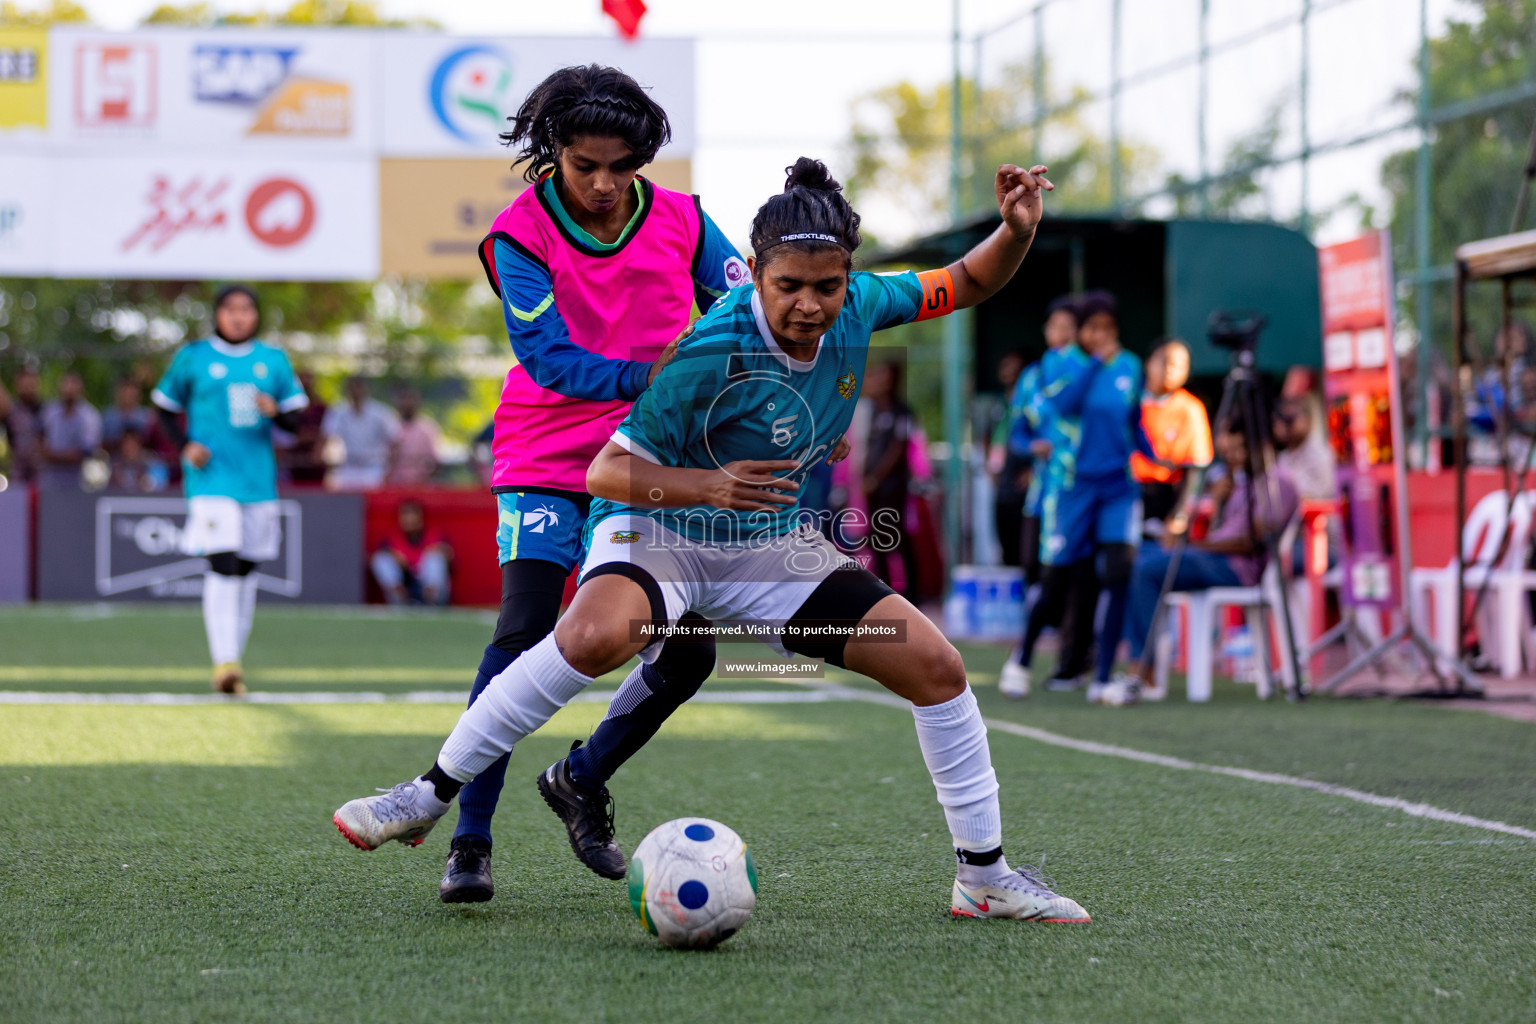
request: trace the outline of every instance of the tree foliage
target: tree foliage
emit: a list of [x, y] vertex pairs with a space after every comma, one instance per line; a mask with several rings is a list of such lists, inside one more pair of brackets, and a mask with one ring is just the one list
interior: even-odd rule
[[[1450, 264], [1458, 244], [1509, 232], [1536, 116], [1536, 99], [1527, 99], [1484, 113], [1443, 122], [1434, 127], [1430, 152], [1431, 167], [1429, 248], [1433, 265]], [[1466, 21], [1452, 20], [1440, 36], [1430, 40], [1429, 98], [1436, 109], [1536, 81], [1536, 0], [1477, 0], [1477, 15]], [[1397, 152], [1384, 162], [1381, 177], [1389, 198], [1395, 264], [1402, 268], [1416, 265], [1417, 148]], [[1450, 307], [1448, 290], [1440, 286], [1429, 330], [1440, 348], [1450, 345]], [[1417, 105], [1417, 90], [1404, 94], [1404, 101]], [[1411, 318], [1417, 311], [1411, 303], [1404, 310]], [[1536, 225], [1530, 213], [1522, 229]], [[1536, 208], [1536, 194], [1527, 208]]]
[[[974, 80], [962, 78], [960, 85], [963, 130], [962, 209], [970, 213], [994, 206], [992, 187], [995, 168], [1002, 163], [1047, 163], [1058, 189], [1052, 200], [1054, 208], [1066, 210], [1104, 210], [1112, 207], [1110, 143], [1091, 129], [1086, 114], [1092, 98], [1080, 88], [1063, 97], [1047, 85], [1042, 106], [1047, 113], [1038, 139], [1034, 129], [1035, 91], [1033, 70], [1027, 65], [1010, 65], [995, 84], [978, 89]], [[853, 171], [847, 182], [852, 197], [882, 194], [933, 223], [943, 222], [948, 208], [952, 85], [947, 82], [927, 90], [903, 80], [855, 100], [851, 148]], [[1158, 158], [1150, 147], [1121, 138], [1122, 197], [1130, 197], [1147, 182]]]
[[55, 24], [87, 23], [90, 19], [85, 8], [72, 0], [50, 0], [45, 6], [25, 7], [11, 0], [4, 0], [0, 5], [0, 27], [44, 27]]

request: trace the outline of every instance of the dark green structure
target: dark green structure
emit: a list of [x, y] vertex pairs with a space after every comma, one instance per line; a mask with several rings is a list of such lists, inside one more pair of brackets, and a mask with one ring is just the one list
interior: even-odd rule
[[[1023, 269], [1008, 286], [974, 312], [973, 390], [996, 391], [992, 370], [1002, 353], [1020, 349], [1032, 360], [1044, 350], [1040, 329], [1047, 304], [1062, 293], [1102, 288], [1114, 293], [1120, 303], [1122, 343], [1143, 357], [1156, 339], [1170, 334], [1184, 339], [1192, 349], [1193, 374], [1209, 383], [1229, 370], [1229, 353], [1208, 344], [1206, 320], [1214, 309], [1256, 308], [1269, 319], [1258, 352], [1260, 368], [1279, 375], [1293, 365], [1321, 366], [1321, 328], [1316, 248], [1300, 233], [1278, 225], [1184, 220], [1162, 221], [1047, 216], [1042, 223]], [[939, 265], [957, 258], [996, 227], [999, 218], [992, 213], [870, 257], [870, 266]]]

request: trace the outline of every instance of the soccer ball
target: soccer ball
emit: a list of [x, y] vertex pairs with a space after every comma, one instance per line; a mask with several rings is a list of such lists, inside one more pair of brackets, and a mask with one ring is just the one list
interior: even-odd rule
[[652, 830], [641, 842], [630, 858], [627, 875], [630, 906], [645, 927], [665, 944], [675, 948], [708, 949], [734, 935], [748, 919], [756, 903], [757, 876], [751, 852], [737, 833], [717, 821], [696, 817], [671, 820]]

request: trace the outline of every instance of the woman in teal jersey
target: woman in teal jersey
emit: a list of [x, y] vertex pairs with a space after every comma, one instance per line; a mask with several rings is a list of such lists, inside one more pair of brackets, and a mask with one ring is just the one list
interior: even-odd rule
[[821, 163], [803, 158], [790, 170], [785, 192], [764, 204], [753, 225], [753, 288], [733, 292], [701, 321], [591, 464], [586, 483], [596, 497], [582, 587], [552, 636], [526, 652], [466, 711], [429, 772], [378, 797], [350, 801], [336, 812], [337, 825], [368, 849], [390, 840], [418, 843], [463, 785], [601, 674], [636, 656], [654, 658], [661, 638], [691, 611], [756, 627], [772, 647], [837, 664], [869, 676], [912, 704], [918, 737], [951, 833], [958, 863], [951, 912], [960, 916], [1087, 922], [1088, 916], [1076, 902], [1053, 892], [1035, 872], [1011, 870], [1003, 856], [998, 790], [983, 722], [959, 655], [927, 617], [794, 516], [801, 482], [811, 467], [833, 450], [850, 420], [871, 332], [978, 304], [1006, 284], [1022, 262], [1041, 214], [1045, 167], [1001, 166], [994, 183], [1003, 223], [962, 259], [941, 270], [885, 275], [851, 272], [852, 254], [859, 244], [858, 219]]

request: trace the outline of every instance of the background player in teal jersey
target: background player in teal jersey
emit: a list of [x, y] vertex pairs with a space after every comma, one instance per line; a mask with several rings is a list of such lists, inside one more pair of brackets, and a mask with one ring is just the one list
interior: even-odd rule
[[[258, 563], [276, 557], [281, 539], [271, 425], [293, 431], [308, 400], [284, 352], [255, 338], [260, 316], [254, 292], [240, 284], [221, 289], [214, 303], [215, 337], [195, 341], [181, 349], [152, 393], [164, 429], [182, 450], [188, 516], [181, 542], [184, 552], [208, 558], [203, 594], [205, 626], [214, 667], [213, 688], [226, 693], [245, 693], [240, 661], [253, 621], [257, 579], [250, 574]], [[186, 432], [178, 420], [185, 415]]]
[[1047, 398], [1047, 387], [1053, 395], [1066, 385], [1062, 370], [1071, 364], [1092, 365], [1076, 344], [1081, 323], [1075, 295], [1063, 295], [1050, 303], [1043, 332], [1048, 351], [1020, 375], [1013, 402], [1017, 411], [1009, 437], [1009, 450], [1032, 460], [1033, 469], [1026, 497], [1021, 543], [1021, 562], [1025, 571], [1026, 591], [1024, 632], [1020, 643], [1010, 654], [999, 675], [999, 692], [1017, 700], [1029, 696], [1031, 682], [1029, 669], [1039, 637], [1046, 627], [1058, 628], [1060, 644], [1055, 675], [1045, 685], [1052, 690], [1072, 689], [1087, 663], [1098, 590], [1091, 559], [1074, 566], [1069, 588], [1047, 588], [1041, 585], [1041, 511], [1048, 488], [1059, 485], [1065, 461], [1071, 458], [1078, 436], [1078, 420], [1060, 416]]
[[812, 465], [834, 451], [850, 420], [872, 332], [979, 303], [1005, 285], [1023, 260], [1041, 213], [1045, 168], [999, 167], [994, 184], [1003, 224], [961, 259], [942, 270], [884, 276], [851, 272], [852, 254], [859, 244], [858, 219], [821, 162], [803, 158], [790, 170], [785, 192], [764, 204], [753, 223], [753, 286], [735, 289], [712, 308], [632, 409], [587, 471], [595, 524], [578, 596], [551, 636], [527, 651], [463, 714], [429, 772], [380, 796], [351, 801], [336, 811], [335, 822], [352, 843], [371, 850], [391, 839], [414, 845], [427, 833], [461, 788], [600, 675], [633, 657], [656, 658], [662, 637], [688, 613], [756, 625], [770, 646], [837, 664], [869, 676], [912, 704], [918, 738], [951, 834], [958, 864], [950, 909], [958, 916], [1087, 922], [1088, 914], [1032, 872], [1011, 870], [1003, 856], [999, 789], [981, 716], [959, 655], [928, 618], [795, 516], [800, 484]]
[[1081, 346], [1062, 360], [1059, 387], [1046, 389], [1046, 397], [1057, 416], [1077, 420], [1077, 437], [1063, 433], [1064, 454], [1043, 500], [1041, 555], [1044, 566], [1042, 605], [1050, 591], [1070, 588], [1073, 565], [1091, 557], [1107, 601], [1096, 631], [1095, 676], [1087, 691], [1090, 702], [1121, 704], [1136, 699], [1136, 684], [1127, 678], [1112, 682], [1110, 676], [1123, 629], [1130, 573], [1140, 541], [1142, 513], [1139, 490], [1130, 473], [1130, 455], [1135, 451], [1156, 459], [1141, 424], [1142, 370], [1140, 360], [1119, 345], [1117, 303], [1107, 292], [1089, 292], [1078, 304], [1082, 319]]

